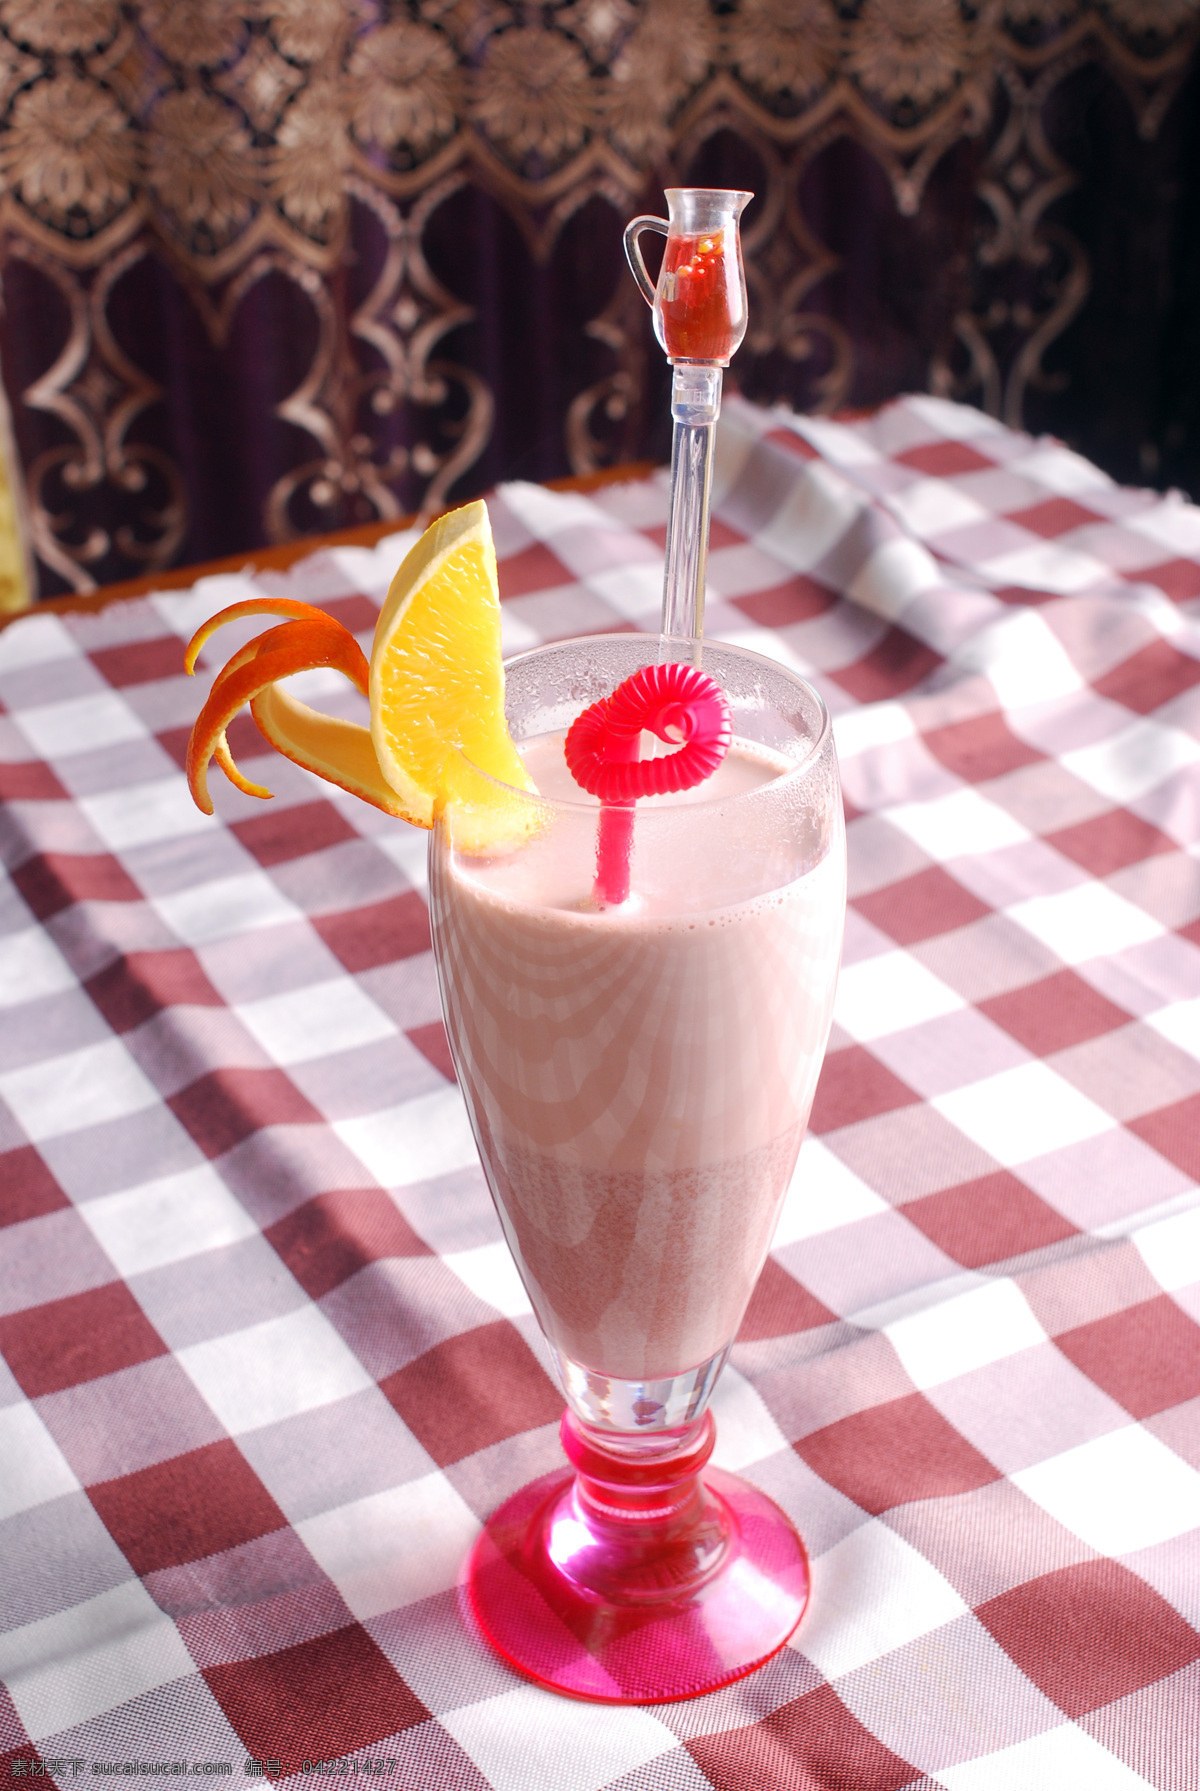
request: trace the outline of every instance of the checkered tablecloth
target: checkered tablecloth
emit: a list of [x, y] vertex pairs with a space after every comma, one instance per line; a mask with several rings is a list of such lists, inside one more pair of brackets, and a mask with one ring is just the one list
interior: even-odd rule
[[[834, 1038], [774, 1250], [715, 1400], [721, 1462], [750, 1476], [792, 1513], [813, 1551], [814, 1601], [792, 1645], [750, 1680], [694, 1703], [625, 1710], [560, 1700], [517, 1679], [470, 1631], [455, 1580], [481, 1519], [520, 1483], [560, 1462], [547, 1355], [490, 1208], [441, 1031], [423, 892], [425, 839], [269, 754], [245, 719], [230, 734], [241, 763], [278, 793], [264, 806], [213, 777], [219, 819], [191, 806], [179, 766], [203, 688], [182, 677], [180, 642], [206, 614], [257, 589], [317, 600], [366, 639], [403, 542], [322, 553], [287, 575], [226, 578], [86, 616], [32, 615], [0, 636], [0, 1494], [0, 1776], [78, 1786], [115, 1773], [370, 1778], [393, 1791], [1127, 1791], [1195, 1791], [1200, 1774], [1200, 512], [1176, 497], [1121, 489], [1070, 452], [934, 399], [909, 398], [847, 425], [726, 405], [716, 480], [708, 629], [812, 674], [834, 711], [850, 822], [851, 908]], [[508, 486], [492, 505], [510, 650], [581, 631], [656, 624], [666, 495], [659, 478], [586, 497]], [[313, 673], [309, 698], [354, 711], [347, 685]]]

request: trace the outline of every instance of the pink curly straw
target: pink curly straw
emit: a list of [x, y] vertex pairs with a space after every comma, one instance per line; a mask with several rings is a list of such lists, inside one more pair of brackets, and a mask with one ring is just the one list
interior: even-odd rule
[[[565, 754], [569, 770], [578, 785], [601, 801], [594, 897], [603, 906], [619, 905], [629, 898], [630, 860], [636, 801], [640, 796], [677, 793], [708, 779], [727, 753], [733, 733], [729, 705], [717, 682], [690, 666], [672, 663], [642, 668], [577, 718], [566, 737]], [[648, 731], [667, 744], [683, 743], [678, 753], [643, 761], [638, 757], [641, 732]]]

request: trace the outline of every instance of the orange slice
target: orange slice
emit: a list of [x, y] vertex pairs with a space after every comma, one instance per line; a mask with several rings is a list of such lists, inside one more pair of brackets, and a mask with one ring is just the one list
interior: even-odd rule
[[506, 786], [534, 790], [510, 736], [504, 711], [504, 678], [500, 646], [500, 610], [494, 550], [486, 505], [480, 500], [441, 517], [421, 536], [396, 573], [376, 627], [370, 665], [371, 731], [380, 768], [412, 820], [429, 827], [441, 806], [456, 813], [455, 841], [470, 850], [469, 833], [480, 850], [506, 830], [512, 809], [500, 791], [494, 795], [496, 829], [487, 822], [488, 787], [475, 768]]
[[[394, 816], [427, 828], [445, 810], [461, 850], [494, 851], [530, 832], [530, 810], [504, 786], [534, 791], [506, 727], [495, 559], [486, 507], [479, 501], [439, 519], [414, 546], [394, 578], [377, 627], [370, 666], [354, 638], [341, 624], [309, 605], [288, 599], [257, 599], [230, 606], [204, 624], [186, 648], [185, 667], [191, 673], [203, 643], [224, 623], [258, 613], [290, 617], [236, 652], [215, 680], [188, 741], [187, 774], [192, 796], [203, 812], [213, 813], [206, 772], [213, 758], [238, 789], [264, 799], [272, 793], [241, 774], [229, 751], [225, 729], [246, 702], [263, 736], [282, 754]], [[279, 680], [311, 667], [335, 667], [371, 701], [371, 729], [315, 711], [279, 687]]]

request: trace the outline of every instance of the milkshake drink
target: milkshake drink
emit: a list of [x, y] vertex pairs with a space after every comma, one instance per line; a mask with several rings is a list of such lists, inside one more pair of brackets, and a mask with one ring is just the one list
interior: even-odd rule
[[[520, 847], [487, 858], [433, 851], [431, 902], [447, 1025], [463, 1089], [503, 1227], [537, 1315], [570, 1384], [572, 1367], [628, 1383], [662, 1382], [719, 1359], [734, 1336], [764, 1261], [802, 1139], [829, 1030], [844, 911], [845, 869], [840, 804], [828, 802], [820, 756], [832, 763], [831, 743], [762, 724], [763, 707], [733, 694], [735, 743], [712, 779], [685, 794], [637, 803], [630, 901], [601, 909], [592, 898], [598, 807], [569, 779], [561, 728], [517, 740], [546, 812]], [[738, 737], [755, 714], [772, 742]]]

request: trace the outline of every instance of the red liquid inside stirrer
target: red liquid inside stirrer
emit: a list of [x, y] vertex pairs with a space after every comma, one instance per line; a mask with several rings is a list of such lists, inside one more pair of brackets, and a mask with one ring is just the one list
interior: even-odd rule
[[668, 236], [659, 287], [662, 343], [670, 359], [727, 363], [736, 346], [741, 318], [740, 286], [737, 277], [736, 256], [727, 259], [725, 230], [695, 235]]
[[[601, 799], [594, 898], [604, 906], [617, 905], [628, 899], [635, 801], [637, 797], [682, 792], [711, 776], [728, 751], [732, 736], [732, 716], [723, 691], [714, 680], [682, 662], [644, 667], [578, 716], [567, 735], [564, 751], [570, 774], [583, 789]], [[670, 756], [643, 761], [638, 758], [641, 732], [648, 731], [667, 744], [684, 744]]]

